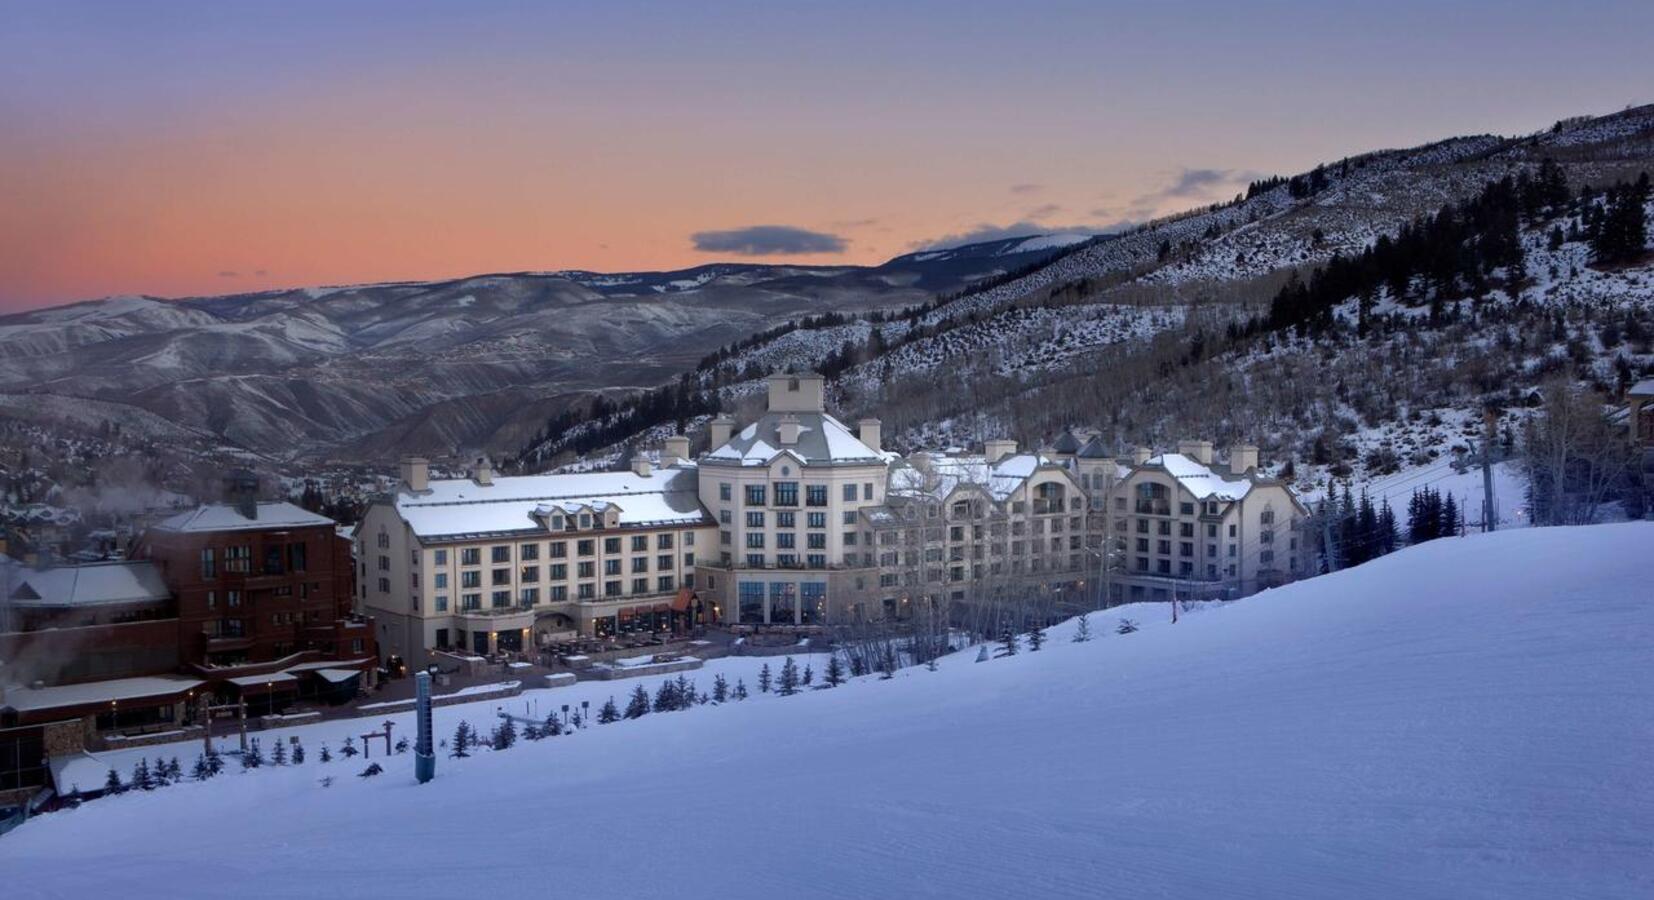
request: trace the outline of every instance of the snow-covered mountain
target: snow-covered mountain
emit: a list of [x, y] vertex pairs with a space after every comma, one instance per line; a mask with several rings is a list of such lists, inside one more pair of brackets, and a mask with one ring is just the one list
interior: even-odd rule
[[[1442, 465], [1479, 433], [1482, 405], [1501, 405], [1501, 453], [1514, 444], [1539, 382], [1562, 372], [1616, 400], [1628, 384], [1654, 371], [1654, 256], [1604, 266], [1594, 263], [1586, 219], [1606, 188], [1654, 171], [1654, 105], [1515, 137], [1473, 136], [1334, 160], [1298, 176], [1260, 181], [1241, 199], [1067, 245], [1052, 259], [896, 317], [837, 320], [777, 333], [706, 362], [682, 380], [687, 391], [705, 391], [726, 408], [756, 396], [762, 373], [792, 367], [827, 370], [832, 397], [846, 416], [877, 415], [884, 420], [886, 441], [899, 449], [970, 444], [1005, 435], [1036, 445], [1070, 425], [1098, 429], [1123, 452], [1136, 443], [1168, 443], [1187, 436], [1258, 442], [1277, 470], [1291, 463], [1310, 492], [1323, 488], [1329, 473], [1368, 481], [1411, 467]], [[1293, 276], [1308, 282], [1333, 259], [1349, 259], [1505, 179], [1534, 178], [1547, 159], [1566, 184], [1567, 201], [1525, 211], [1512, 232], [1521, 249], [1521, 267], [1496, 266], [1441, 289], [1422, 268], [1402, 297], [1381, 286], [1363, 303], [1348, 295], [1333, 316], [1339, 325], [1309, 333], [1270, 318], [1272, 301]], [[528, 446], [523, 459], [535, 467], [565, 463], [575, 452], [609, 460], [629, 451], [627, 440], [593, 448], [585, 430], [550, 428]], [[609, 419], [638, 425], [632, 444], [645, 444], [662, 423], [623, 407]]]
[[137, 434], [154, 432], [156, 417], [203, 439], [278, 459], [299, 456], [380, 459], [411, 451], [515, 450], [546, 417], [585, 393], [650, 386], [670, 377], [721, 344], [800, 316], [826, 312], [861, 312], [923, 302], [935, 292], [957, 290], [971, 281], [1003, 274], [1048, 256], [1054, 244], [1028, 238], [954, 249], [934, 261], [905, 256], [873, 268], [719, 264], [672, 272], [602, 273], [575, 271], [487, 275], [442, 282], [357, 285], [173, 300], [124, 296], [0, 317], [0, 414], [37, 424], [73, 426], [92, 400], [102, 415]]
[[[443, 753], [433, 782], [415, 785], [411, 753], [376, 759], [384, 774], [362, 779], [363, 759], [318, 762], [319, 749], [363, 734], [363, 722], [333, 721], [261, 733], [265, 745], [299, 736], [308, 761], [114, 796], [34, 819], [0, 840], [0, 866], [13, 897], [176, 897], [179, 873], [241, 898], [334, 895], [425, 897], [542, 893], [548, 884], [574, 883], [588, 897], [911, 897], [1634, 898], [1654, 890], [1654, 781], [1647, 777], [1647, 738], [1654, 729], [1654, 606], [1646, 602], [1646, 549], [1654, 543], [1654, 523], [1511, 531], [1424, 543], [1364, 565], [1229, 603], [1192, 607], [1173, 625], [1167, 604], [1134, 604], [1090, 616], [1091, 641], [1075, 642], [1075, 621], [1051, 629], [1043, 649], [977, 663], [978, 647], [942, 657], [935, 672], [921, 666], [786, 697], [756, 691], [757, 657], [720, 659], [691, 674], [705, 691], [715, 675], [744, 680], [750, 699], [644, 716], [456, 760]], [[525, 691], [507, 711], [546, 710], [660, 687], [660, 677]], [[87, 756], [62, 771], [100, 787], [108, 768], [127, 778], [137, 757], [179, 756], [186, 771], [200, 747], [186, 743]], [[462, 722], [490, 729], [498, 700], [437, 708], [436, 732], [446, 738]], [[539, 845], [507, 835], [554, 835], [559, 864]], [[181, 838], [212, 828], [214, 852]], [[486, 828], [455, 823], [468, 810], [486, 818]], [[398, 734], [407, 733], [412, 714], [394, 713]], [[1140, 630], [1117, 634], [1121, 618]]]

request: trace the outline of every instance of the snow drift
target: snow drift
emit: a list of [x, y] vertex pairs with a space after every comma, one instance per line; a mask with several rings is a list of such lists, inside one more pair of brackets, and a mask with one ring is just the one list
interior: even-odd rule
[[[104, 800], [34, 820], [0, 842], [9, 896], [462, 896], [535, 896], [568, 889], [593, 897], [1163, 896], [1168, 897], [1626, 897], [1654, 895], [1654, 787], [1646, 763], [1654, 738], [1653, 523], [1528, 530], [1430, 542], [1353, 569], [1169, 620], [1165, 606], [1134, 606], [1091, 616], [1094, 641], [1072, 643], [1073, 623], [1055, 629], [1043, 651], [977, 663], [975, 649], [888, 680], [656, 715], [464, 760], [440, 760], [436, 782], [415, 786], [409, 757], [394, 757], [384, 777], [355, 779], [362, 762], [258, 771]], [[1135, 634], [1114, 633], [1122, 614], [1143, 625]]]

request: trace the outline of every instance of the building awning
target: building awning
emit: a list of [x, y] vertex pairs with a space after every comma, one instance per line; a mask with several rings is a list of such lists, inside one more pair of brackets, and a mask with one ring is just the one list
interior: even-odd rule
[[341, 684], [345, 683], [361, 674], [360, 670], [351, 669], [326, 668], [314, 670], [316, 674], [326, 681], [335, 684]]
[[272, 690], [278, 688], [294, 688], [297, 677], [289, 672], [283, 671], [262, 675], [244, 676], [227, 679], [228, 681], [244, 691], [250, 688], [268, 687]]
[[679, 590], [671, 604], [671, 609], [679, 612], [683, 612], [688, 610], [694, 599], [694, 592], [686, 588]]

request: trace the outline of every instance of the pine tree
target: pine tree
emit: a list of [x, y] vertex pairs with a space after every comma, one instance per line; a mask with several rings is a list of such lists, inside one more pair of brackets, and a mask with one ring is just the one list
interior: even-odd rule
[[109, 768], [104, 787], [104, 792], [110, 794], [117, 794], [122, 793], [125, 789], [118, 773], [114, 768]]
[[278, 739], [275, 742], [271, 757], [271, 764], [278, 766], [283, 766], [287, 765], [288, 758], [283, 742]]
[[825, 681], [829, 687], [837, 687], [845, 681], [845, 674], [839, 655], [835, 652], [830, 656], [825, 675]]
[[468, 721], [462, 721], [457, 726], [453, 737], [450, 743], [450, 757], [455, 758], [466, 758], [470, 756], [469, 749], [472, 744], [474, 732]]
[[642, 685], [636, 685], [624, 713], [624, 717], [628, 719], [637, 719], [650, 712], [650, 700]]
[[738, 701], [744, 701], [748, 696], [748, 691], [745, 686], [743, 679], [738, 679], [733, 694], [734, 699]]
[[1078, 618], [1075, 632], [1072, 640], [1075, 642], [1088, 642], [1092, 636], [1091, 634], [1088, 615], [1083, 615]]
[[1017, 635], [1007, 627], [1002, 633], [1000, 650], [994, 655], [999, 658], [1016, 655], [1019, 649], [1019, 643]]
[[155, 785], [147, 760], [140, 758], [135, 765], [130, 782], [130, 787], [138, 790], [149, 791], [154, 789]]
[[410, 748], [410, 743], [406, 735], [398, 738], [394, 746], [394, 752], [399, 755], [407, 753]]
[[622, 717], [613, 696], [611, 695], [600, 709], [597, 719], [598, 724], [609, 724], [617, 721]]
[[531, 722], [523, 728], [523, 739], [536, 742], [542, 740], [547, 736], [543, 724]]
[[552, 712], [548, 714], [543, 726], [543, 732], [546, 737], [551, 737], [560, 736], [565, 731], [563, 724], [555, 712]]
[[170, 769], [164, 758], [156, 757], [150, 768], [154, 786], [158, 788], [168, 786]]
[[363, 778], [376, 776], [382, 773], [383, 769], [379, 763], [373, 762], [357, 776]]
[[798, 669], [793, 657], [787, 656], [783, 664], [778, 685], [778, 693], [783, 696], [791, 696], [797, 693], [799, 676]]
[[302, 743], [296, 743], [293, 745], [292, 758], [292, 765], [302, 765], [305, 760], [305, 751]]
[[713, 701], [719, 703], [726, 702], [728, 698], [729, 688], [727, 680], [721, 672], [715, 676], [712, 695]]
[[1121, 635], [1133, 633], [1139, 630], [1139, 626], [1132, 620], [1123, 618], [1120, 620], [1116, 630]]
[[1029, 633], [1030, 652], [1035, 652], [1039, 651], [1045, 641], [1045, 632], [1043, 623], [1037, 621]]
[[759, 675], [759, 688], [761, 693], [768, 693], [772, 685], [772, 677], [769, 664], [766, 661], [761, 668]]
[[806, 663], [801, 679], [801, 685], [806, 687], [812, 685], [814, 678], [812, 665]]
[[662, 681], [654, 699], [652, 711], [657, 712], [666, 712], [675, 710], [679, 708], [678, 690], [676, 684], [671, 680]]
[[332, 760], [332, 756], [326, 744], [324, 743], [321, 748], [319, 759], [320, 763], [330, 763]]
[[197, 781], [204, 781], [212, 777], [212, 775], [204, 755], [198, 755], [197, 759], [192, 767], [192, 778]]
[[493, 750], [500, 751], [510, 749], [516, 742], [518, 734], [514, 721], [509, 718], [504, 718], [495, 728], [492, 735], [491, 746]]
[[215, 776], [222, 773], [224, 767], [224, 763], [221, 755], [217, 752], [216, 748], [209, 748], [206, 754], [207, 763], [210, 774]]
[[340, 753], [348, 759], [357, 755], [360, 751], [355, 747], [353, 737], [347, 736], [344, 740]]

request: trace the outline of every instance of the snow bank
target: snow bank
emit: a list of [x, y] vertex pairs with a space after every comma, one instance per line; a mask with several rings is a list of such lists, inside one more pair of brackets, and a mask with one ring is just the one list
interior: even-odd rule
[[[647, 717], [460, 761], [441, 759], [434, 783], [415, 786], [409, 757], [394, 757], [383, 777], [318, 786], [321, 774], [352, 775], [362, 762], [262, 771], [99, 801], [32, 821], [0, 842], [8, 896], [177, 896], [200, 884], [241, 896], [464, 896], [481, 884], [501, 896], [540, 894], [561, 875], [543, 850], [500, 834], [554, 834], [556, 857], [580, 861], [573, 877], [585, 897], [1155, 896], [1160, 897], [1644, 897], [1654, 895], [1654, 790], [1646, 760], [1654, 728], [1654, 610], [1647, 575], [1654, 523], [1520, 530], [1427, 543], [1356, 568], [1166, 621], [1163, 609], [1143, 606], [1092, 617], [1093, 642], [1071, 643], [1072, 625], [1054, 629], [1044, 651], [976, 664], [974, 650], [883, 680]], [[408, 848], [441, 848], [426, 864], [409, 863]], [[1138, 619], [1140, 632], [1115, 634], [1119, 615]], [[200, 852], [203, 823], [212, 823], [213, 852]], [[483, 820], [452, 815], [458, 809], [488, 810]]]

